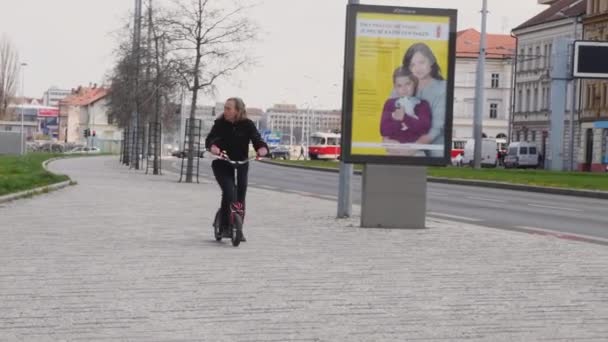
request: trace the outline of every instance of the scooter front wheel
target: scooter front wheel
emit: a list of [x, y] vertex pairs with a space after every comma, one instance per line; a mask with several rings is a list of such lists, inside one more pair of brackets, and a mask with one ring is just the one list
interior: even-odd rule
[[243, 223], [242, 217], [240, 215], [236, 214], [235, 216], [234, 214], [234, 223], [232, 229], [232, 244], [234, 247], [238, 247], [243, 237], [242, 229]]

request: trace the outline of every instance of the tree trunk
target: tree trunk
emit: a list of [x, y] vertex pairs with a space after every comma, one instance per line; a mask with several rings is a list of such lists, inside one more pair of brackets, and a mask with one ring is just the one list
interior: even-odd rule
[[196, 106], [198, 97], [198, 93], [200, 85], [200, 78], [199, 73], [201, 57], [201, 44], [199, 40], [197, 50], [197, 54], [195, 64], [193, 71], [194, 80], [192, 90], [192, 98], [190, 112], [190, 122], [188, 136], [189, 136], [188, 151], [187, 173], [186, 178], [186, 183], [192, 183], [193, 177], [193, 168], [194, 156], [192, 152], [194, 145], [194, 126], [193, 126], [195, 118]]
[[158, 176], [160, 167], [159, 168], [160, 146], [162, 140], [161, 136], [162, 132], [162, 126], [160, 123], [161, 99], [162, 94], [160, 89], [161, 77], [162, 79], [160, 58], [159, 54], [158, 37], [155, 38], [156, 62], [156, 78], [155, 87], [156, 91], [155, 94], [155, 113], [154, 126], [156, 131], [157, 127], [159, 129], [154, 136], [156, 140], [154, 142], [155, 149], [154, 150], [154, 159], [153, 166], [154, 164], [153, 174]]
[[194, 82], [194, 86], [192, 92], [192, 98], [191, 105], [190, 114], [189, 118], [190, 122], [188, 134], [188, 152], [187, 159], [188, 157], [187, 168], [187, 172], [186, 183], [192, 183], [193, 177], [193, 168], [194, 156], [192, 152], [194, 147], [194, 125], [196, 106], [197, 101], [198, 97], [198, 82], [199, 84], [198, 76], [195, 76]]

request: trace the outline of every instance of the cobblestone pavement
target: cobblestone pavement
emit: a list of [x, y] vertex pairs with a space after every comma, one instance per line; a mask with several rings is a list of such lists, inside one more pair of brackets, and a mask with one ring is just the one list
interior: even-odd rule
[[175, 175], [147, 176], [120, 166], [115, 157], [64, 159], [51, 164], [51, 170], [69, 174], [79, 185], [37, 197], [0, 205], [0, 341], [431, 341], [608, 341], [608, 247], [431, 219], [426, 230], [369, 230], [357, 228], [358, 218], [342, 221], [334, 220], [335, 203], [319, 199], [250, 188], [246, 224], [247, 243], [238, 248], [214, 241], [210, 224], [220, 199], [217, 184], [177, 184]]

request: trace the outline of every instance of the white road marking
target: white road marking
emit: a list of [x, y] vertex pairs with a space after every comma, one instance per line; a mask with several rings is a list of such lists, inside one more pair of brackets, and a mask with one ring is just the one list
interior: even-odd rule
[[428, 191], [427, 194], [431, 195], [442, 196], [447, 196], [447, 193], [437, 192], [432, 191]]
[[460, 216], [447, 214], [434, 212], [428, 212], [428, 215], [433, 216], [437, 216], [454, 219], [467, 221], [472, 222], [480, 222], [483, 220], [479, 219], [472, 218]]
[[293, 193], [303, 196], [308, 197], [315, 197], [316, 195], [312, 193], [307, 192], [295, 191]]
[[497, 199], [483, 197], [469, 196], [466, 198], [473, 200], [486, 201], [500, 203], [506, 203], [506, 201]]
[[583, 210], [576, 209], [563, 207], [550, 206], [537, 204], [533, 204], [529, 203], [528, 205], [534, 207], [546, 209], [559, 210], [569, 211], [574, 212], [583, 212]]

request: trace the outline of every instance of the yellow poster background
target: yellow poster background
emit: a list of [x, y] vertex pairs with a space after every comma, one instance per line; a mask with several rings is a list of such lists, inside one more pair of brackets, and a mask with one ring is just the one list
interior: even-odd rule
[[[404, 55], [409, 47], [416, 43], [425, 43], [433, 52], [441, 69], [441, 75], [447, 80], [449, 60], [449, 40], [436, 40], [356, 37], [355, 44], [354, 67], [353, 109], [352, 118], [352, 143], [381, 143], [383, 139], [380, 133], [380, 123], [384, 104], [389, 97], [393, 89], [393, 82], [392, 77], [394, 70], [402, 65]], [[450, 24], [450, 17], [385, 14], [371, 13], [358, 13], [357, 20], [375, 20], [441, 24]], [[372, 148], [352, 147], [350, 152], [354, 155], [373, 155], [384, 156], [388, 155], [385, 148]]]

